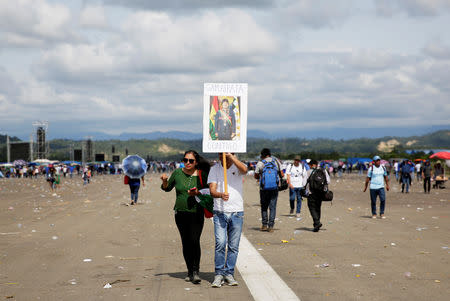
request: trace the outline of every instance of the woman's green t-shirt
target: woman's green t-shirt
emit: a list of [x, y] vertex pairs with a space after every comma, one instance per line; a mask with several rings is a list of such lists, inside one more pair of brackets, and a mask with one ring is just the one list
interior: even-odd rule
[[[169, 192], [175, 187], [176, 191], [176, 199], [174, 207], [174, 210], [179, 211], [196, 212], [198, 204], [194, 196], [189, 196], [188, 190], [192, 188], [197, 187], [199, 190], [204, 187], [207, 186], [207, 173], [201, 171], [202, 182], [200, 180], [199, 176], [192, 176], [187, 174], [183, 172], [182, 167], [174, 171], [168, 180], [168, 186], [164, 189], [162, 185], [160, 186], [164, 191]], [[203, 184], [203, 187], [202, 187], [201, 183]]]

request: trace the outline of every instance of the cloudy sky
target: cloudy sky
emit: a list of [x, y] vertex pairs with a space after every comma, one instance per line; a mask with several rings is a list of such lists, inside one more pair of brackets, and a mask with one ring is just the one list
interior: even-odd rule
[[450, 125], [450, 0], [227, 0], [167, 0], [163, 1], [141, 0], [0, 0], [0, 133], [26, 137], [31, 133], [33, 120], [49, 120], [52, 136], [69, 136], [73, 133], [94, 131], [112, 134], [178, 130], [200, 133], [202, 124], [202, 98], [204, 82], [245, 82], [249, 84], [249, 104], [248, 129], [274, 132], [298, 130], [312, 132], [336, 128], [402, 128], [414, 126]]

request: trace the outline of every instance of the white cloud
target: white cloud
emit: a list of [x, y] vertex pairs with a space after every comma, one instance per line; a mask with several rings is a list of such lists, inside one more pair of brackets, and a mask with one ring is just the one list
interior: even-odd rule
[[208, 13], [187, 17], [175, 18], [165, 13], [145, 12], [138, 12], [129, 16], [122, 26], [121, 33], [108, 42], [95, 43], [88, 45], [83, 44], [75, 45], [67, 44], [59, 45], [45, 52], [40, 63], [35, 68], [41, 76], [58, 80], [64, 80], [91, 81], [94, 75], [98, 81], [109, 80], [116, 77], [123, 78], [129, 76], [134, 77], [140, 74], [144, 79], [150, 74], [173, 73], [186, 72], [190, 73], [219, 70], [225, 70], [230, 68], [261, 64], [266, 57], [274, 53], [277, 49], [277, 42], [270, 34], [258, 26], [248, 14], [237, 10], [228, 10], [222, 14]]
[[0, 43], [4, 47], [28, 47], [45, 46], [49, 42], [53, 42], [76, 39], [77, 37], [73, 32], [71, 28], [71, 12], [66, 6], [59, 4], [54, 4], [44, 0], [26, 0], [6, 1], [0, 1], [0, 30], [1, 34]]
[[249, 0], [245, 1], [241, 0], [230, 0], [226, 1], [220, 0], [210, 0], [206, 1], [198, 0], [167, 0], [163, 1], [155, 0], [103, 0], [104, 3], [124, 6], [139, 9], [145, 9], [159, 11], [170, 11], [191, 10], [213, 8], [247, 7], [250, 7], [254, 8], [271, 6], [274, 1], [272, 0]]
[[338, 0], [334, 1], [322, 0], [285, 0], [279, 2], [278, 7], [279, 5], [281, 23], [294, 24], [302, 24], [317, 29], [324, 27], [331, 27], [342, 23], [351, 15], [353, 0]]
[[434, 16], [450, 12], [450, 1], [446, 0], [374, 0], [377, 12], [381, 15], [390, 17], [396, 13], [403, 12], [407, 13], [410, 16], [417, 17], [430, 16]]
[[445, 45], [441, 40], [435, 40], [437, 41], [430, 42], [424, 47], [423, 52], [427, 55], [440, 60], [450, 60], [450, 47], [449, 45]]
[[109, 24], [108, 23], [107, 16], [106, 18], [104, 7], [99, 5], [86, 5], [81, 12], [80, 17], [80, 24], [83, 26], [90, 28], [99, 29], [103, 29], [108, 28]]

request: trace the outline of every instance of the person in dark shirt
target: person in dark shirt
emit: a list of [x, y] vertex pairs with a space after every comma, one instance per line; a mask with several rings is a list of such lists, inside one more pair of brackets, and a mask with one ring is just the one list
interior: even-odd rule
[[128, 183], [130, 188], [131, 196], [131, 201], [130, 205], [134, 205], [137, 204], [138, 198], [138, 193], [140, 186], [141, 181], [142, 179], [142, 184], [145, 188], [144, 176], [142, 176], [141, 179], [135, 179], [129, 178]]

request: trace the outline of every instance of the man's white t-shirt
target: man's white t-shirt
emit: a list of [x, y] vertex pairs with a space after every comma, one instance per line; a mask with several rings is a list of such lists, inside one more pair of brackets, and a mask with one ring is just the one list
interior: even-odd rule
[[[214, 210], [224, 212], [244, 212], [243, 201], [243, 176], [238, 169], [234, 163], [230, 168], [227, 169], [227, 179], [229, 199], [228, 201], [224, 201], [223, 199], [219, 198], [214, 198]], [[217, 192], [224, 192], [224, 173], [222, 164], [216, 163], [211, 169], [208, 176], [207, 184], [213, 183], [217, 183]]]
[[301, 164], [300, 163], [298, 167], [293, 164], [289, 166], [288, 166], [286, 170], [286, 174], [290, 176], [290, 182], [293, 186], [295, 188], [300, 188], [305, 186], [306, 184], [306, 168]]

